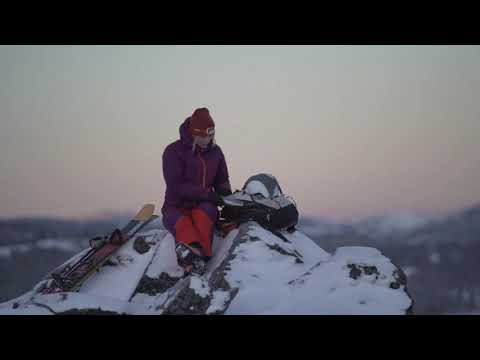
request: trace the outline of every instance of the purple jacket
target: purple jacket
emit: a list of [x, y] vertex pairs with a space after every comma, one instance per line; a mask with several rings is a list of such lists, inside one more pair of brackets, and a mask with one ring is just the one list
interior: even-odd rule
[[197, 145], [194, 153], [192, 150], [193, 139], [188, 130], [187, 125], [190, 118], [188, 118], [179, 126], [180, 139], [170, 144], [165, 148], [162, 159], [163, 163], [163, 174], [166, 184], [165, 200], [162, 209], [172, 206], [175, 207], [188, 207], [196, 203], [207, 200], [208, 193], [213, 190], [218, 191], [227, 190], [231, 190], [227, 166], [224, 155], [221, 149], [218, 145], [211, 143], [202, 152]]

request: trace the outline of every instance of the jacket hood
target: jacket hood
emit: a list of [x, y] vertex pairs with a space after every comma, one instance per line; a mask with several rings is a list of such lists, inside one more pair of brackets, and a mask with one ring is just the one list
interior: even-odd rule
[[[188, 125], [191, 117], [187, 117], [182, 123], [179, 128], [180, 139], [183, 145], [186, 146], [191, 149], [193, 145], [193, 141], [194, 141], [193, 137], [190, 133], [188, 129]], [[204, 151], [208, 151], [212, 148], [213, 142], [214, 141], [211, 141]]]

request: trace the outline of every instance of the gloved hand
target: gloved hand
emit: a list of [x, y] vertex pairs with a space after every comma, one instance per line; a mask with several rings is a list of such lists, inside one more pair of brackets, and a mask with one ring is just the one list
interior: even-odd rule
[[216, 205], [216, 206], [220, 206], [224, 205], [224, 203], [221, 197], [217, 192], [212, 191], [208, 193], [208, 201], [209, 201]]

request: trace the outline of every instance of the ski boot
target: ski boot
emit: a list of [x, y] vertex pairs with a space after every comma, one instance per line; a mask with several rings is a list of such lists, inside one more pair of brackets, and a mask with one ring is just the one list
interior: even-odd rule
[[178, 264], [185, 270], [186, 275], [193, 274], [203, 275], [206, 271], [206, 263], [203, 258], [200, 248], [195, 243], [188, 245], [182, 243], [178, 243], [175, 249], [177, 257]]

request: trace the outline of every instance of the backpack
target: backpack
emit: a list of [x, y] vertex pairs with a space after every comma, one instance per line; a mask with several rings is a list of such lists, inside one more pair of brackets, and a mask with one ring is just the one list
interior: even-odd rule
[[294, 231], [298, 221], [299, 214], [295, 203], [291, 197], [284, 195], [275, 177], [269, 174], [258, 174], [249, 178], [241, 190], [238, 190], [229, 196], [223, 197], [224, 205], [220, 212], [220, 219], [224, 221], [237, 223], [237, 225], [249, 221], [255, 221], [261, 226], [271, 231], [277, 232], [283, 230], [290, 232]]

